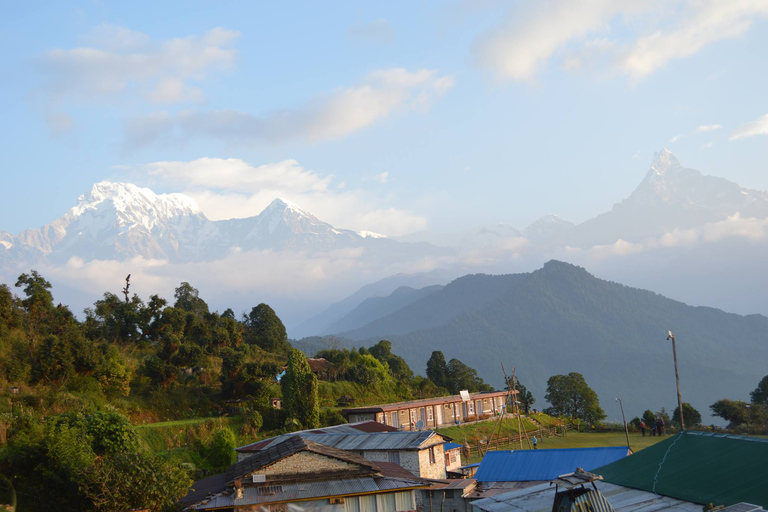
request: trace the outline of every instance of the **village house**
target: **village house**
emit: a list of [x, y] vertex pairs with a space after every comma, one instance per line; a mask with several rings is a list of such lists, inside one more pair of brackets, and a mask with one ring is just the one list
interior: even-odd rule
[[415, 490], [426, 488], [430, 485], [421, 479], [387, 475], [385, 469], [354, 453], [310, 441], [295, 434], [256, 454], [230, 466], [225, 473], [196, 482], [192, 491], [180, 501], [185, 510], [220, 510], [236, 512], [286, 512], [291, 504], [298, 503], [304, 512], [404, 512], [417, 510]]
[[[447, 478], [445, 453], [443, 446], [449, 439], [433, 431], [362, 432], [358, 430], [351, 432], [341, 432], [337, 429], [330, 432], [308, 431], [291, 434], [315, 443], [351, 452], [374, 462], [392, 462], [404, 468], [417, 477], [435, 479], [443, 479]], [[258, 454], [280, 442], [289, 435], [286, 435], [237, 448], [238, 460], [244, 460]]]
[[342, 413], [351, 422], [370, 420], [402, 430], [415, 430], [426, 428], [436, 428], [495, 417], [505, 412], [507, 402], [509, 395], [518, 391], [503, 391], [485, 392], [417, 400], [388, 404], [343, 409]]

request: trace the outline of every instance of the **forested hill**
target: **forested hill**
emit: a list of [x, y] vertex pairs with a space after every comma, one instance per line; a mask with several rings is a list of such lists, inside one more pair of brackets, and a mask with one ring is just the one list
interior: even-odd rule
[[579, 371], [598, 393], [610, 418], [618, 418], [618, 410], [610, 402], [618, 395], [631, 410], [674, 408], [676, 401], [672, 348], [666, 337], [669, 329], [676, 335], [683, 398], [704, 412], [719, 396], [745, 397], [764, 373], [768, 357], [768, 318], [760, 315], [742, 316], [707, 307], [693, 307], [651, 292], [597, 279], [582, 268], [551, 260], [543, 268], [529, 274], [465, 276], [396, 312], [356, 330], [339, 334], [356, 342], [386, 338], [392, 341], [394, 351], [402, 355], [411, 366], [421, 367], [435, 349], [468, 363], [488, 382], [498, 387], [504, 383], [500, 363], [517, 368], [517, 373], [542, 404], [547, 382], [551, 375]]

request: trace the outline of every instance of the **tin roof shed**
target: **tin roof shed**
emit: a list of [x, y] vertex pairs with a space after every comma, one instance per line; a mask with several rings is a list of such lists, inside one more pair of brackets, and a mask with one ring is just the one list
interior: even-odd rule
[[563, 474], [570, 473], [579, 468], [589, 471], [626, 457], [629, 451], [627, 447], [601, 447], [595, 448], [495, 451], [490, 451], [485, 455], [475, 476], [478, 482], [507, 482], [540, 481], [552, 480]]

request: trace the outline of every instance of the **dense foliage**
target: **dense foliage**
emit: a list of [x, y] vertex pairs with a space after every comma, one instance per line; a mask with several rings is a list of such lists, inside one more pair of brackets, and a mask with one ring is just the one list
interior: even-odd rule
[[551, 408], [545, 409], [545, 413], [554, 416], [565, 416], [575, 419], [579, 419], [589, 424], [594, 424], [607, 417], [600, 406], [597, 394], [590, 388], [581, 374], [573, 372], [566, 375], [556, 375], [549, 378], [545, 399], [551, 404]]
[[[760, 380], [754, 391], [750, 393], [751, 403], [723, 398], [709, 406], [712, 414], [729, 422], [728, 428], [747, 433], [768, 433], [768, 374]], [[687, 424], [687, 416], [685, 418]]]
[[[0, 283], [0, 387], [8, 398], [0, 401], [0, 476], [9, 477], [19, 493], [19, 510], [119, 510], [140, 507], [160, 510], [186, 491], [191, 479], [220, 471], [233, 461], [233, 448], [260, 435], [270, 435], [292, 429], [344, 423], [339, 407], [397, 401], [448, 393], [445, 389], [414, 373], [401, 357], [392, 353], [390, 341], [382, 340], [367, 349], [349, 350], [325, 346], [319, 356], [328, 358], [318, 373], [309, 367], [305, 354], [292, 348], [284, 326], [273, 309], [262, 303], [239, 317], [230, 309], [214, 312], [191, 284], [185, 281], [176, 288], [172, 303], [154, 294], [147, 300], [129, 292], [130, 275], [118, 293], [105, 292], [79, 321], [65, 305], [55, 303], [50, 283], [35, 270], [21, 275], [15, 283], [19, 298], [11, 287]], [[169, 421], [183, 426], [142, 428]], [[285, 409], [272, 407], [274, 397], [283, 398]], [[285, 369], [282, 387], [276, 378]]]

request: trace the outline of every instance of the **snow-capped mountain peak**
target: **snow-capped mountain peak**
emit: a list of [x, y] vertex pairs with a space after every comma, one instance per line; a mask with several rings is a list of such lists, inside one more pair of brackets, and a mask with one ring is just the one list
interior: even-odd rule
[[682, 165], [678, 159], [668, 149], [664, 148], [663, 150], [654, 154], [654, 159], [650, 168], [649, 175], [652, 172], [659, 176], [664, 176], [671, 170], [682, 169]]
[[90, 191], [80, 196], [77, 205], [71, 209], [69, 213], [73, 219], [80, 217], [87, 212], [105, 208], [113, 208], [119, 219], [120, 225], [135, 224], [144, 226], [150, 229], [159, 220], [182, 216], [203, 216], [202, 211], [193, 199], [185, 195], [177, 193], [169, 194], [156, 194], [148, 188], [141, 188], [133, 184], [103, 181], [93, 185]]

